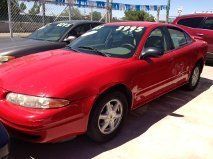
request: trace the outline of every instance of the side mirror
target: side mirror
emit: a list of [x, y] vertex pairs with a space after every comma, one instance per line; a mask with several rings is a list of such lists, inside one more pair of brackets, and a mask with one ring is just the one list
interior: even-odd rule
[[66, 38], [65, 37], [64, 42], [71, 42], [77, 38], [74, 36], [70, 36]]
[[162, 56], [163, 55], [163, 51], [161, 49], [154, 47], [148, 47], [150, 48], [146, 48], [144, 52], [141, 54], [140, 59], [152, 58], [156, 58]]
[[193, 39], [198, 40], [204, 40], [203, 37], [199, 36], [193, 36], [192, 35]]

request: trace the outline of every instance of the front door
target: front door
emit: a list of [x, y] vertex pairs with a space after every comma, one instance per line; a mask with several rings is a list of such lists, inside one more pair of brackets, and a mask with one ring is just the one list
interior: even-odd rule
[[171, 71], [169, 67], [171, 60], [171, 55], [166, 53], [168, 51], [168, 47], [167, 43], [166, 36], [162, 28], [158, 28], [154, 30], [153, 30], [150, 35], [147, 39], [146, 43], [143, 49], [143, 53], [147, 48], [154, 48], [152, 47], [158, 48], [158, 49], [163, 51], [163, 55], [159, 57], [150, 57], [145, 59], [141, 59], [137, 61], [138, 71], [137, 75], [135, 75], [134, 81], [135, 85], [132, 91], [134, 95], [134, 106], [136, 107], [140, 106], [146, 102], [155, 98], [160, 94], [164, 92], [169, 89], [170, 85]]

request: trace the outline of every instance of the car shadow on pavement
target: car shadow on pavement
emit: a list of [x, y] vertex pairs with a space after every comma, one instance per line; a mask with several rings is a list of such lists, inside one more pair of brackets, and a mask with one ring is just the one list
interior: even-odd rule
[[104, 152], [112, 149], [122, 145], [131, 140], [138, 137], [144, 133], [153, 125], [168, 115], [172, 116], [176, 118], [180, 118], [185, 117], [181, 114], [172, 113], [176, 110], [183, 106], [190, 101], [202, 93], [207, 90], [213, 85], [213, 81], [205, 78], [201, 78], [200, 84], [196, 90], [192, 92], [183, 90], [182, 88], [178, 89], [167, 94], [140, 108], [131, 112], [128, 117], [122, 130], [114, 139], [106, 143], [99, 144], [91, 141], [84, 135], [78, 137], [70, 141], [65, 142], [61, 143], [49, 144], [34, 144], [26, 142], [16, 139], [12, 139], [11, 146], [11, 157], [9, 158], [16, 159], [64, 159], [70, 159], [75, 158], [79, 159], [92, 158]]
[[213, 62], [206, 62], [206, 64], [204, 65], [208, 66], [213, 67]]

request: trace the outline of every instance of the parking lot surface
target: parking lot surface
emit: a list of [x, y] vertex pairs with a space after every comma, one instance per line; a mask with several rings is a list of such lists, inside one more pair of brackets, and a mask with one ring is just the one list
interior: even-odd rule
[[180, 89], [171, 92], [150, 103], [145, 106], [130, 113], [124, 127], [116, 138], [107, 143], [101, 144], [95, 143], [91, 141], [84, 135], [78, 137], [70, 141], [53, 144], [35, 144], [29, 143], [16, 139], [12, 139], [11, 148], [11, 158], [20, 159], [70, 159], [74, 158], [79, 159], [93, 158], [98, 159], [128, 159], [132, 158], [157, 159], [213, 159], [213, 86], [213, 66], [205, 66], [199, 86], [195, 91], [191, 92]]

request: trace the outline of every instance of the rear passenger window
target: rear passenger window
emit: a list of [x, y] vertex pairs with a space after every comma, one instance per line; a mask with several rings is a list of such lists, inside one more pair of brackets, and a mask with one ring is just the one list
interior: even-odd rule
[[203, 28], [206, 29], [213, 30], [213, 18], [207, 18], [203, 25]]
[[169, 33], [175, 49], [180, 47], [188, 43], [188, 41], [186, 37], [185, 33], [177, 29], [169, 28], [168, 29]]
[[193, 18], [188, 18], [179, 20], [177, 23], [178, 24], [190, 27], [195, 28], [199, 28], [204, 18], [202, 17], [197, 17]]

